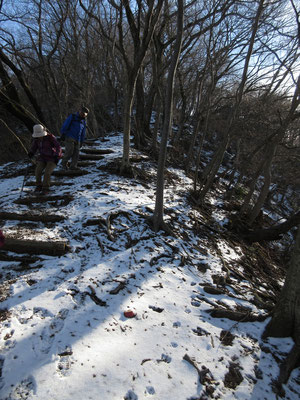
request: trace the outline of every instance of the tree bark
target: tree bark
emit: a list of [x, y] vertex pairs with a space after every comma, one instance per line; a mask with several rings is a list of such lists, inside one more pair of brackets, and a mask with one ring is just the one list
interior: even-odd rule
[[295, 344], [289, 354], [281, 366], [277, 384], [279, 390], [282, 390], [282, 383], [286, 383], [288, 381], [291, 371], [299, 365], [300, 357], [300, 225], [299, 223], [297, 236], [285, 282], [277, 304], [276, 304], [271, 321], [268, 324], [263, 334], [263, 338], [271, 336], [272, 337], [293, 337]]
[[157, 232], [162, 226], [166, 231], [166, 226], [163, 221], [164, 195], [164, 173], [167, 150], [167, 144], [171, 127], [172, 120], [173, 100], [174, 84], [175, 76], [181, 50], [183, 31], [184, 11], [183, 4], [183, 0], [178, 0], [177, 23], [177, 36], [170, 66], [167, 83], [164, 120], [162, 136], [160, 147], [157, 174], [156, 197], [155, 210], [152, 218], [154, 229]]
[[[287, 274], [286, 279], [277, 304], [273, 313], [273, 317], [267, 326], [264, 333], [264, 337], [272, 336], [273, 337], [292, 337], [296, 344], [300, 345], [300, 224], [299, 222], [297, 236], [292, 254], [289, 268]], [[298, 218], [300, 217], [300, 213], [298, 213]]]

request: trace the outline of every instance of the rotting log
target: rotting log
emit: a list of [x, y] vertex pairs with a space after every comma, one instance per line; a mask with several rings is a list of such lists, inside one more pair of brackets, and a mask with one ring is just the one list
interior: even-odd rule
[[63, 200], [64, 202], [68, 202], [68, 203], [73, 200], [73, 196], [71, 195], [66, 194], [64, 195], [50, 195], [48, 196], [40, 195], [28, 197], [20, 198], [14, 201], [15, 204], [30, 205], [33, 203], [43, 203], [49, 201], [54, 201]]
[[105, 158], [103, 155], [95, 154], [80, 154], [79, 159], [82, 160], [101, 160]]
[[[69, 186], [74, 185], [74, 182], [57, 181], [52, 181], [51, 184], [51, 186]], [[34, 181], [29, 181], [25, 183], [26, 188], [28, 186], [36, 186], [36, 182]]]
[[57, 170], [52, 173], [52, 175], [57, 176], [65, 176], [74, 177], [81, 176], [85, 175], [89, 173], [89, 171], [85, 170]]
[[38, 214], [23, 213], [23, 214], [11, 212], [0, 212], [0, 220], [13, 220], [28, 221], [49, 222], [60, 222], [66, 219], [66, 217], [61, 215]]
[[6, 251], [12, 252], [20, 254], [43, 254], [53, 256], [60, 256], [66, 254], [70, 249], [66, 241], [43, 241], [24, 239], [19, 239], [5, 236], [5, 242], [1, 250]]
[[110, 154], [115, 152], [111, 149], [80, 149], [81, 153], [90, 154], [100, 154], [104, 155], [105, 154]]
[[9, 255], [5, 252], [1, 250], [0, 253], [0, 261], [11, 262], [18, 262], [26, 264], [29, 264], [34, 263], [40, 260], [40, 258], [36, 257], [28, 257], [12, 255]]

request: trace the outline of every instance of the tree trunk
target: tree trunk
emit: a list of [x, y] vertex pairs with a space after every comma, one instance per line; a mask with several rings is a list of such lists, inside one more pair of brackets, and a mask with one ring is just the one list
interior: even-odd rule
[[300, 276], [300, 223], [299, 225], [295, 245], [292, 254], [290, 264], [287, 274], [286, 279], [277, 304], [275, 307], [271, 321], [268, 324], [263, 334], [263, 337], [291, 337], [295, 340], [295, 345], [281, 367], [280, 374], [278, 381], [279, 385], [286, 383], [292, 370], [298, 365], [300, 358]]
[[5, 69], [0, 59], [0, 78], [3, 84], [3, 87], [0, 93], [0, 98], [3, 105], [8, 112], [21, 121], [22, 121], [30, 132], [35, 124], [34, 119], [30, 117], [25, 109], [22, 105], [17, 91]]
[[45, 124], [45, 119], [42, 111], [38, 103], [31, 90], [25, 81], [23, 74], [23, 72], [16, 67], [14, 63], [10, 61], [8, 57], [4, 54], [2, 50], [0, 48], [0, 58], [14, 73], [27, 96], [35, 111], [39, 122]]
[[271, 183], [271, 179], [272, 173], [271, 174], [272, 163], [276, 150], [277, 145], [275, 144], [277, 143], [272, 143], [268, 152], [267, 152], [265, 165], [264, 166], [264, 174], [263, 172], [264, 179], [264, 183], [257, 200], [255, 205], [251, 211], [249, 215], [249, 221], [250, 225], [252, 224], [259, 214], [263, 206], [269, 192], [269, 188]]
[[155, 232], [157, 232], [160, 228], [166, 229], [166, 226], [163, 221], [164, 191], [164, 173], [167, 149], [167, 144], [171, 127], [172, 120], [173, 102], [174, 82], [180, 54], [181, 50], [183, 31], [184, 10], [183, 9], [183, 0], [178, 0], [177, 21], [177, 34], [174, 51], [172, 57], [167, 81], [167, 85], [165, 105], [165, 110], [162, 137], [160, 148], [158, 165], [157, 176], [156, 199], [154, 214], [152, 218]]
[[250, 205], [250, 201], [254, 192], [257, 180], [261, 173], [265, 162], [265, 160], [263, 159], [257, 169], [255, 173], [250, 182], [249, 189], [249, 190], [246, 196], [239, 212], [239, 214], [240, 216], [244, 214], [248, 209]]
[[144, 96], [143, 75], [141, 71], [140, 71], [137, 78], [136, 89], [136, 112], [135, 116], [136, 128], [136, 132], [134, 132], [134, 138], [135, 146], [139, 149], [146, 145], [145, 124], [145, 100]]
[[[271, 320], [265, 329], [264, 336], [266, 337], [270, 336], [275, 337], [292, 337], [298, 345], [300, 342], [300, 224], [299, 222], [297, 235], [290, 263], [285, 282]], [[300, 213], [298, 213], [298, 218], [300, 217]]]
[[228, 118], [227, 128], [222, 141], [212, 160], [208, 165], [204, 177], [205, 182], [203, 187], [201, 189], [199, 197], [199, 203], [203, 202], [205, 197], [207, 193], [211, 187], [214, 180], [216, 174], [222, 162], [224, 154], [227, 148], [228, 144], [230, 140], [230, 134], [231, 128], [235, 119], [243, 97], [244, 88], [246, 83], [249, 65], [252, 53], [260, 19], [264, 8], [264, 4], [265, 0], [260, 0], [256, 13], [252, 29], [252, 32], [244, 65], [243, 71], [242, 78], [236, 93], [236, 97], [235, 104]]
[[255, 242], [268, 241], [279, 240], [283, 234], [287, 233], [290, 229], [296, 226], [300, 223], [300, 211], [291, 217], [286, 221], [270, 228], [264, 229], [258, 229], [247, 233], [242, 236], [251, 243]]
[[130, 145], [131, 123], [131, 117], [132, 109], [134, 98], [134, 94], [136, 81], [136, 77], [132, 79], [128, 79], [128, 81], [126, 89], [126, 93], [124, 101], [124, 108], [123, 131], [124, 129], [123, 136], [123, 155], [122, 159], [121, 172], [127, 172], [130, 168]]

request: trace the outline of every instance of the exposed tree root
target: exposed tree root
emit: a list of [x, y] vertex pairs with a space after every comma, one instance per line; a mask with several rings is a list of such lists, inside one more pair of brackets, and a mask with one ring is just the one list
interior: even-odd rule
[[149, 225], [153, 228], [156, 233], [160, 230], [162, 230], [167, 234], [173, 237], [178, 237], [173, 231], [163, 220], [161, 221], [157, 220], [159, 219], [154, 216], [150, 216], [152, 217], [147, 217], [147, 219], [146, 219]]
[[260, 322], [265, 320], [270, 315], [259, 315], [248, 312], [241, 312], [229, 310], [222, 309], [218, 308], [218, 309], [209, 310], [210, 315], [215, 318], [227, 318], [234, 321], [245, 322], [253, 322], [258, 321]]

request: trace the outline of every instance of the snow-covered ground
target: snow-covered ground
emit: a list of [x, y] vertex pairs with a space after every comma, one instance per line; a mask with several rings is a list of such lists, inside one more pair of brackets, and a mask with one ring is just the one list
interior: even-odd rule
[[[178, 178], [176, 184], [167, 185], [165, 194], [166, 218], [173, 213], [178, 219], [178, 239], [161, 232], [156, 234], [151, 230], [142, 214], [151, 215], [155, 200], [155, 187], [152, 181], [143, 184], [137, 179], [124, 178], [97, 168], [122, 155], [122, 136], [117, 134], [104, 143], [98, 142], [96, 147], [113, 149], [113, 153], [85, 168], [90, 174], [74, 178], [52, 178], [73, 184], [54, 187], [55, 194], [72, 194], [75, 198], [66, 206], [57, 201], [27, 206], [13, 203], [20, 197], [23, 176], [0, 179], [0, 201], [2, 211], [15, 212], [41, 212], [65, 216], [67, 220], [55, 224], [35, 222], [1, 221], [4, 234], [44, 240], [68, 240], [71, 251], [60, 257], [41, 255], [35, 263], [23, 268], [17, 261], [1, 262], [0, 270], [3, 300], [0, 305], [0, 399], [76, 400], [199, 399], [276, 399], [271, 383], [278, 377], [279, 367], [275, 359], [283, 359], [294, 343], [289, 339], [269, 339], [263, 342], [261, 335], [268, 321], [245, 323], [211, 317], [208, 312], [216, 304], [225, 304], [233, 309], [239, 304], [258, 314], [263, 313], [250, 303], [245, 281], [243, 297], [206, 293], [204, 285], [213, 283], [213, 274], [222, 274], [222, 258], [237, 265], [242, 253], [241, 249], [232, 246], [223, 239], [217, 241], [218, 251], [212, 250], [207, 239], [196, 235], [189, 220], [189, 213], [194, 212], [187, 203], [184, 193], [192, 183], [182, 172], [172, 168], [170, 172]], [[299, 370], [294, 370], [288, 383], [284, 387], [287, 399], [299, 399], [300, 383]], [[106, 219], [110, 216], [112, 239], [105, 224], [90, 225], [85, 222], [99, 217]], [[216, 226], [222, 227], [225, 217], [217, 211], [214, 215]], [[130, 309], [137, 315], [130, 319], [123, 314]], [[198, 270], [198, 265], [206, 265], [206, 272]], [[22, 197], [32, 188], [26, 185]], [[184, 235], [179, 232], [184, 223], [186, 230]], [[16, 164], [10, 164], [10, 169], [17, 168]], [[0, 173], [9, 167], [1, 166]], [[9, 287], [8, 297], [3, 293]]]

